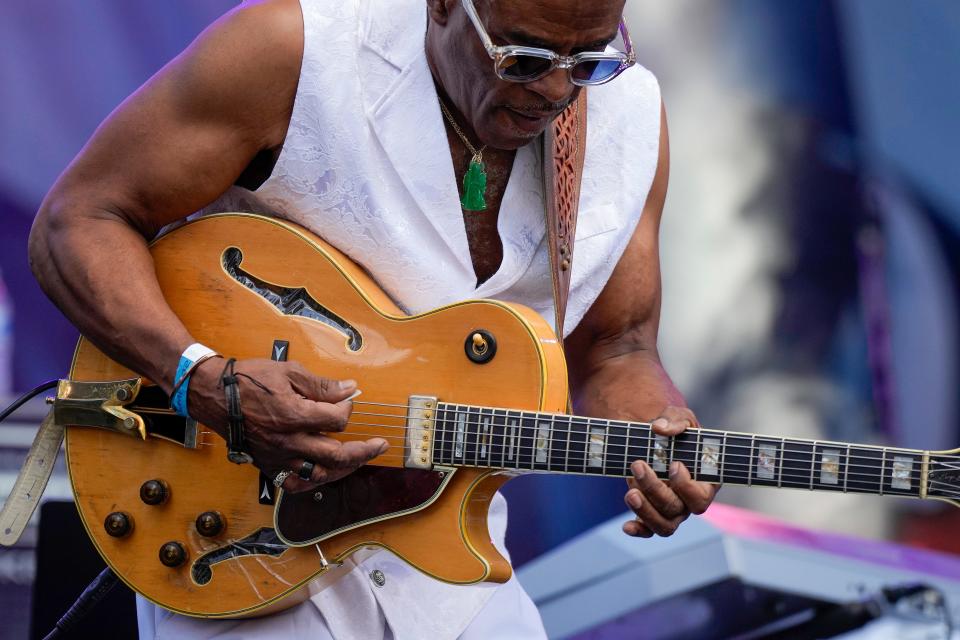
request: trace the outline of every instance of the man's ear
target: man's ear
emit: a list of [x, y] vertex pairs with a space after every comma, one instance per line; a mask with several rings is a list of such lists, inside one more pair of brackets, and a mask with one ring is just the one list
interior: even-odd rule
[[458, 0], [426, 0], [428, 14], [433, 21], [441, 25], [445, 25], [448, 19], [451, 8]]

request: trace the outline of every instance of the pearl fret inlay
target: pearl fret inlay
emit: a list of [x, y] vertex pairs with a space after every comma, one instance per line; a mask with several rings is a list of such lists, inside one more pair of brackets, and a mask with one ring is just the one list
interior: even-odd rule
[[777, 446], [772, 444], [760, 444], [757, 458], [756, 473], [758, 478], [766, 480], [773, 480], [776, 476]]
[[840, 451], [835, 449], [826, 449], [822, 452], [821, 459], [820, 483], [824, 484], [839, 485], [840, 460]]
[[719, 476], [719, 470], [721, 451], [721, 440], [717, 438], [703, 438], [701, 443], [700, 464], [700, 474], [704, 475]]
[[605, 428], [591, 427], [590, 430], [588, 454], [588, 465], [592, 467], [603, 467], [604, 459], [603, 459], [606, 441]]
[[911, 478], [914, 461], [913, 458], [904, 456], [895, 456], [893, 462], [891, 480], [891, 487], [895, 489], [906, 490], [911, 490]]

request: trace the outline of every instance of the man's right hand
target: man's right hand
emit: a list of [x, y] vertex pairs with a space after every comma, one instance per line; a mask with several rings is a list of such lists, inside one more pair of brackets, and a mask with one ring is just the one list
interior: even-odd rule
[[[304, 491], [323, 483], [341, 478], [387, 450], [389, 444], [381, 438], [358, 441], [341, 442], [325, 434], [344, 431], [352, 410], [350, 398], [358, 388], [354, 380], [336, 380], [313, 375], [297, 362], [280, 362], [262, 359], [236, 361], [235, 373], [239, 374], [240, 396], [245, 426], [246, 451], [253, 457], [254, 464], [272, 479], [283, 469], [294, 472], [284, 482], [283, 489], [293, 492]], [[214, 357], [199, 365], [192, 375], [189, 386], [188, 407], [192, 416], [222, 436], [226, 433], [227, 417], [225, 397], [220, 378], [225, 360]], [[305, 460], [315, 463], [310, 482], [299, 479], [296, 474]], [[268, 393], [251, 382], [250, 377], [269, 389]]]

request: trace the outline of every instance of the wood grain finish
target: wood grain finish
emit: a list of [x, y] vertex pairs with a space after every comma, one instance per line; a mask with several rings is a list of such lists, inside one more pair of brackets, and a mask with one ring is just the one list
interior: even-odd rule
[[[289, 356], [319, 375], [357, 379], [365, 401], [405, 404], [411, 394], [436, 396], [444, 401], [562, 412], [566, 404], [566, 372], [562, 352], [547, 323], [531, 309], [492, 301], [465, 302], [413, 317], [404, 316], [365, 272], [319, 238], [289, 223], [249, 215], [227, 214], [194, 221], [163, 237], [151, 247], [164, 297], [198, 341], [234, 358], [269, 357], [274, 339], [289, 340]], [[258, 503], [258, 471], [251, 465], [229, 464], [223, 439], [203, 428], [197, 450], [152, 438], [144, 442], [96, 429], [67, 427], [66, 450], [71, 481], [84, 525], [105, 560], [127, 584], [159, 605], [182, 614], [212, 617], [245, 617], [280, 610], [300, 602], [322, 583], [319, 555], [314, 547], [290, 548], [278, 557], [259, 555], [238, 557], [213, 565], [212, 579], [202, 587], [191, 580], [190, 565], [200, 555], [272, 526], [273, 508]], [[508, 580], [511, 568], [491, 544], [485, 521], [490, 499], [507, 478], [484, 469], [459, 469], [436, 502], [418, 512], [365, 525], [322, 542], [322, 552], [332, 564], [364, 546], [386, 547], [424, 572], [451, 583]], [[343, 334], [315, 320], [287, 316], [231, 278], [221, 266], [222, 253], [231, 246], [243, 250], [243, 270], [267, 282], [289, 288], [305, 287], [309, 294], [360, 331], [364, 345], [357, 351], [348, 350]], [[131, 372], [106, 357], [88, 341], [80, 339], [70, 376], [78, 380], [108, 380], [131, 376]], [[478, 327], [495, 334], [499, 352], [489, 364], [479, 365], [468, 361], [462, 348], [466, 337]], [[196, 515], [212, 509], [224, 515], [228, 526], [217, 537], [204, 538], [195, 531]], [[138, 496], [142, 482], [155, 478], [166, 481], [171, 497], [160, 506], [146, 506]], [[162, 565], [157, 557], [161, 545], [174, 539], [185, 546], [191, 560], [174, 570]], [[102, 522], [113, 511], [127, 512], [135, 522], [132, 534], [120, 539], [107, 536]], [[403, 430], [376, 426], [350, 426], [339, 438], [400, 435]], [[377, 466], [402, 466], [403, 440], [392, 438], [390, 450], [372, 462]], [[402, 427], [401, 417], [382, 420]]]

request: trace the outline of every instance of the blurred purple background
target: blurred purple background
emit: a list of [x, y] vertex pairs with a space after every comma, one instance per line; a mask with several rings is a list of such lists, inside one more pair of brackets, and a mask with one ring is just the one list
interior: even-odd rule
[[[705, 425], [783, 435], [880, 441], [922, 448], [951, 448], [960, 444], [957, 385], [960, 348], [957, 329], [960, 256], [960, 5], [954, 0], [811, 0], [803, 3], [762, 0], [627, 0], [627, 18], [642, 62], [659, 76], [670, 120], [673, 164], [663, 235], [664, 303], [660, 348], [665, 362]], [[43, 194], [111, 109], [180, 50], [207, 24], [236, 4], [232, 1], [9, 0], [0, 7], [0, 273], [8, 291], [3, 304], [13, 321], [0, 335], [13, 354], [9, 366], [0, 361], [0, 393], [23, 390], [66, 373], [77, 333], [37, 289], [26, 262], [26, 237]], [[512, 482], [507, 490], [512, 507], [509, 541], [516, 561], [524, 561], [622, 510], [622, 483], [595, 479], [531, 477]], [[876, 537], [904, 536], [901, 508], [838, 500], [828, 507], [778, 493], [757, 497], [727, 488], [723, 498], [803, 523]], [[0, 494], [11, 487], [16, 468], [5, 459]]]

